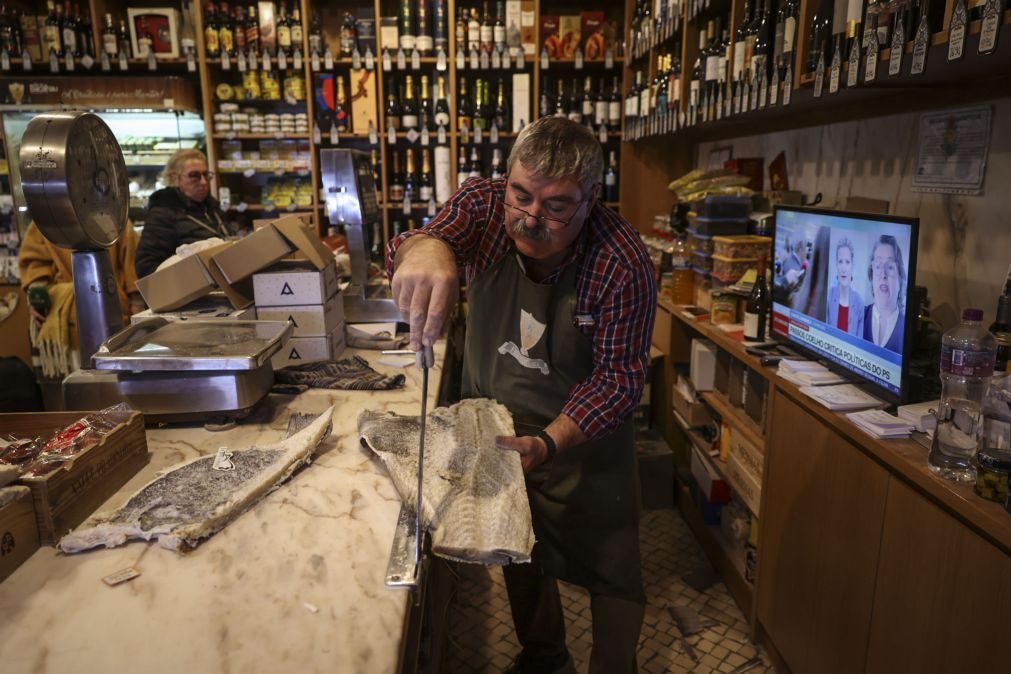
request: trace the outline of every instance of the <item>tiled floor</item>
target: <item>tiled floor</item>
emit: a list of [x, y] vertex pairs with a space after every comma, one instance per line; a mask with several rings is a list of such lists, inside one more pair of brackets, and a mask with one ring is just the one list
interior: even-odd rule
[[[645, 512], [641, 524], [644, 580], [648, 601], [638, 652], [639, 671], [646, 674], [690, 672], [775, 672], [763, 650], [749, 642], [747, 621], [720, 581], [700, 594], [686, 584], [681, 577], [709, 564], [702, 550], [678, 512], [670, 509]], [[454, 566], [460, 580], [449, 621], [451, 636], [449, 671], [453, 674], [501, 672], [519, 651], [513, 628], [501, 570], [471, 565]], [[561, 595], [566, 612], [568, 646], [580, 672], [586, 672], [591, 645], [589, 598], [582, 588], [561, 584]], [[711, 620], [711, 626], [688, 639], [697, 654], [698, 662], [691, 660], [668, 610], [669, 606], [686, 606], [697, 610], [703, 623]], [[755, 658], [760, 661], [746, 669], [742, 666]]]

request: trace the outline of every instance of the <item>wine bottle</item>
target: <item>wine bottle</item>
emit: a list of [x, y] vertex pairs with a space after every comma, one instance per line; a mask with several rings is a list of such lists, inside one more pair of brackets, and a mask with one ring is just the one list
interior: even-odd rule
[[259, 22], [256, 2], [249, 5], [248, 13], [246, 18], [245, 27], [247, 49], [258, 53], [260, 49], [260, 39]]
[[761, 0], [754, 0], [753, 4], [751, 21], [746, 29], [745, 35], [744, 70], [745, 78], [750, 79], [753, 73], [752, 58], [753, 58], [754, 48], [758, 38], [759, 27], [761, 22]]
[[244, 10], [241, 6], [236, 6], [234, 10], [233, 37], [236, 52], [246, 53], [248, 47]]
[[430, 17], [428, 11], [428, 5], [427, 0], [423, 0], [417, 3], [416, 12], [415, 43], [415, 47], [420, 54], [427, 55], [433, 50], [434, 44]]
[[448, 18], [448, 5], [447, 0], [433, 0], [434, 25], [433, 23], [434, 45], [434, 49], [446, 51], [449, 45], [447, 24]]
[[807, 68], [810, 73], [816, 71], [820, 59], [824, 59], [824, 64], [828, 67], [829, 55], [828, 50], [831, 38], [832, 21], [834, 14], [834, 0], [818, 0], [817, 8], [811, 20], [809, 48], [807, 62]]
[[63, 48], [62, 53], [68, 53], [75, 56], [80, 55], [77, 43], [77, 24], [71, 12], [71, 5], [70, 0], [65, 0], [63, 20], [61, 25]]
[[578, 123], [582, 123], [582, 102], [581, 97], [578, 91], [578, 80], [573, 78], [571, 88], [572, 94], [568, 102], [567, 117], [571, 120]]
[[609, 130], [615, 132], [620, 129], [622, 120], [621, 97], [617, 75], [612, 78], [612, 87], [608, 102], [608, 110], [607, 117]]
[[405, 79], [405, 84], [404, 95], [402, 99], [402, 106], [401, 121], [404, 129], [415, 129], [419, 127], [418, 107], [414, 97], [413, 76], [407, 75]]
[[353, 53], [357, 46], [357, 30], [355, 16], [348, 10], [344, 15], [340, 31], [339, 44], [339, 50], [341, 58], [351, 58]]
[[732, 80], [737, 82], [743, 79], [744, 75], [745, 53], [747, 48], [746, 44], [748, 27], [751, 21], [751, 15], [750, 0], [745, 0], [743, 15], [742, 19], [736, 30], [734, 38]]
[[745, 306], [744, 327], [744, 340], [749, 341], [766, 341], [766, 325], [770, 296], [766, 281], [766, 261], [763, 257], [758, 259], [758, 274]]
[[43, 36], [43, 56], [47, 57], [54, 52], [58, 55], [62, 53], [62, 39], [60, 23], [53, 0], [48, 0], [47, 4], [48, 14], [44, 25]]
[[609, 151], [609, 160], [604, 179], [604, 197], [606, 202], [617, 202], [619, 199], [617, 162], [615, 150]]
[[[235, 55], [234, 28], [233, 19], [229, 10], [229, 5], [225, 2], [221, 2], [219, 6], [219, 19], [218, 40], [221, 52], [226, 52], [230, 55]], [[139, 49], [141, 53], [137, 55], [142, 58], [146, 58], [146, 53], [143, 53], [143, 49]]]
[[467, 52], [478, 52], [481, 47], [481, 26], [477, 8], [472, 8], [470, 14], [467, 25]]
[[77, 17], [77, 44], [79, 55], [83, 57], [86, 56], [94, 58], [96, 54], [94, 40], [93, 29], [90, 10], [81, 15], [79, 5], [75, 2], [75, 14]]
[[473, 122], [472, 115], [473, 110], [470, 99], [467, 93], [467, 81], [465, 77], [461, 77], [460, 82], [460, 86], [457, 98], [457, 108], [458, 129], [470, 128]]
[[457, 5], [457, 18], [455, 26], [455, 44], [458, 49], [465, 49], [467, 45], [467, 18], [465, 15], [465, 11], [461, 5]]
[[501, 54], [505, 52], [507, 47], [507, 33], [505, 23], [505, 1], [499, 0], [496, 4], [496, 13], [493, 31], [494, 48]]
[[308, 39], [309, 51], [310, 55], [315, 54], [322, 57], [324, 50], [324, 38], [321, 23], [320, 14], [318, 9], [314, 9], [312, 18], [310, 24]]
[[390, 175], [389, 191], [390, 201], [396, 203], [403, 201], [405, 191], [404, 182], [404, 177], [401, 171], [401, 162], [400, 153], [393, 149], [392, 171]]
[[594, 104], [593, 117], [595, 122], [598, 126], [602, 125], [606, 126], [610, 125], [608, 114], [609, 102], [608, 96], [605, 90], [605, 81], [603, 77], [599, 81], [598, 91], [595, 97]]
[[146, 16], [142, 15], [139, 20], [140, 24], [137, 31], [137, 57], [143, 59], [147, 59], [149, 54], [153, 49], [153, 37], [148, 27]]
[[594, 119], [596, 111], [596, 97], [592, 88], [592, 76], [586, 76], [582, 95], [581, 110], [583, 122], [595, 125], [598, 121]]
[[303, 28], [300, 15], [300, 10], [296, 5], [293, 9], [289, 22], [292, 50], [297, 49], [302, 52], [304, 43]]
[[555, 99], [555, 115], [558, 116], [563, 117], [567, 116], [568, 108], [568, 103], [564, 91], [564, 83], [560, 77], [557, 83], [557, 95]]
[[467, 159], [466, 154], [461, 147], [458, 159], [457, 186], [459, 188], [469, 177], [469, 168], [467, 164]]
[[397, 99], [395, 86], [391, 78], [387, 82], [387, 103], [385, 109], [386, 126], [395, 130], [401, 128], [401, 109]]
[[489, 8], [489, 2], [486, 0], [484, 2], [484, 11], [480, 27], [480, 34], [481, 49], [490, 54], [494, 49], [494, 26], [492, 17]]
[[448, 129], [450, 121], [450, 110], [445, 87], [445, 78], [441, 75], [437, 77], [438, 96], [435, 104], [434, 115], [434, 120], [436, 127], [442, 126]]
[[409, 51], [416, 48], [415, 26], [414, 3], [410, 0], [400, 0], [399, 23], [399, 47], [405, 51]]
[[501, 131], [505, 131], [509, 129], [510, 109], [505, 93], [503, 80], [499, 78], [496, 102], [494, 109], [494, 125]]
[[132, 50], [129, 32], [126, 23], [126, 19], [120, 19], [117, 36], [118, 42], [118, 49], [117, 53], [122, 53], [129, 57]]
[[[108, 55], [110, 59], [114, 58], [118, 53], [118, 47], [117, 32], [110, 13], [106, 13], [102, 33], [102, 47], [104, 52]], [[208, 55], [210, 56], [210, 47], [208, 44]]]
[[434, 182], [431, 170], [430, 157], [429, 149], [422, 149], [422, 170], [418, 181], [419, 189], [419, 201], [426, 203], [433, 197], [434, 186]]
[[334, 123], [338, 132], [344, 133], [350, 130], [350, 109], [346, 94], [345, 85], [343, 76], [337, 76], [336, 81], [336, 93], [334, 105]]
[[482, 167], [479, 154], [476, 146], [472, 146], [471, 150], [469, 166], [469, 177], [479, 178], [482, 177]]
[[433, 108], [430, 96], [429, 77], [423, 74], [420, 78], [420, 96], [418, 110], [418, 127], [430, 127], [433, 113]]
[[[279, 17], [276, 23], [275, 32], [277, 39], [277, 52], [287, 54], [291, 52], [292, 45], [291, 28], [287, 18], [286, 4], [283, 1], [280, 6]], [[221, 48], [224, 49], [224, 44]]]
[[497, 147], [493, 149], [490, 178], [493, 180], [499, 180], [504, 177], [504, 170], [502, 160], [502, 153], [500, 148]]
[[485, 130], [489, 130], [489, 120], [491, 116], [488, 106], [487, 88], [487, 81], [478, 78], [475, 83], [474, 113], [473, 118], [473, 126], [478, 129]]
[[404, 199], [413, 202], [417, 200], [418, 196], [418, 190], [417, 177], [415, 173], [414, 152], [414, 148], [409, 148], [405, 151], [406, 161], [406, 165], [404, 179]]
[[760, 12], [752, 61], [752, 73], [758, 77], [760, 82], [768, 80], [769, 66], [772, 56], [774, 36], [774, 27], [770, 19], [770, 6], [771, 0], [765, 0]]

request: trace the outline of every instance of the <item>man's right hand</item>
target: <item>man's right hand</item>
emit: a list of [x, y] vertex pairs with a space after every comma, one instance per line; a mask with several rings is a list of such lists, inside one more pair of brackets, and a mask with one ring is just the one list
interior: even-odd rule
[[426, 235], [416, 235], [404, 241], [396, 253], [394, 276], [391, 283], [393, 296], [404, 317], [410, 324], [410, 348], [416, 351], [433, 345], [440, 335], [459, 296], [458, 270], [454, 254], [450, 247], [439, 239]]

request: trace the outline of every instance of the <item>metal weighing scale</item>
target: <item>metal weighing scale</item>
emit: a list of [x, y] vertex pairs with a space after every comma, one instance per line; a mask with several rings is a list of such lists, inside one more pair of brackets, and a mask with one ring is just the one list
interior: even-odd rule
[[362, 151], [343, 149], [322, 149], [320, 153], [321, 170], [328, 216], [331, 224], [343, 226], [348, 243], [352, 277], [351, 285], [343, 291], [345, 316], [348, 323], [369, 323], [403, 321], [402, 315], [391, 294], [388, 284], [368, 284], [368, 271], [370, 260], [369, 232], [379, 225], [381, 216], [377, 200], [377, 192], [369, 155]]
[[125, 330], [108, 248], [118, 240], [127, 225], [129, 197], [126, 168], [121, 149], [106, 123], [94, 113], [71, 111], [41, 114], [30, 122], [24, 134], [19, 157], [24, 195], [30, 214], [44, 236], [59, 247], [71, 249], [82, 369], [71, 373], [63, 382], [65, 405], [70, 410], [98, 409], [124, 400], [153, 420], [175, 421], [216, 417], [242, 417], [269, 392], [274, 380], [270, 357], [279, 350], [294, 329], [289, 323], [261, 321], [191, 321], [173, 324], [161, 318], [148, 319]]

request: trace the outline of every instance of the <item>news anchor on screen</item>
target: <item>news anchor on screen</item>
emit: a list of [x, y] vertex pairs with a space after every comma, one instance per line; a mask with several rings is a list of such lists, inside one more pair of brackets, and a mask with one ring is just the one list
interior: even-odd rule
[[904, 332], [903, 321], [902, 290], [905, 286], [906, 276], [901, 250], [895, 237], [890, 235], [881, 235], [873, 246], [870, 264], [868, 268], [868, 277], [871, 283], [873, 303], [865, 309], [863, 338], [891, 351], [902, 353]]
[[836, 244], [836, 269], [837, 283], [829, 288], [827, 304], [827, 323], [850, 335], [863, 338], [864, 334], [864, 321], [865, 307], [861, 295], [853, 288], [854, 246], [848, 238], [843, 238]]

